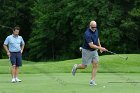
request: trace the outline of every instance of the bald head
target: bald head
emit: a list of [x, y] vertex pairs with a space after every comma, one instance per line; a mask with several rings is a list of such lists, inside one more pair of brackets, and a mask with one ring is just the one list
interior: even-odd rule
[[91, 25], [96, 25], [96, 22], [95, 21], [91, 21], [90, 24]]
[[96, 21], [91, 21], [89, 26], [92, 31], [94, 32], [96, 30], [97, 24], [96, 26]]

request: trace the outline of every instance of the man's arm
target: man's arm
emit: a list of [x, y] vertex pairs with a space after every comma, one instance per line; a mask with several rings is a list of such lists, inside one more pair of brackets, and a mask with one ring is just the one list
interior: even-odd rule
[[[98, 46], [102, 47], [101, 46], [100, 39], [98, 37]], [[100, 50], [101, 53], [104, 51]]]
[[22, 54], [24, 49], [25, 43], [22, 37], [21, 38], [21, 52]]
[[108, 50], [103, 47], [101, 47], [100, 41], [98, 37], [98, 46], [94, 44], [93, 43], [90, 35], [86, 35], [85, 33], [85, 38], [88, 43], [90, 47], [91, 48], [95, 49], [99, 49], [101, 51], [106, 51]]
[[101, 46], [100, 39], [98, 37], [98, 46], [102, 47]]
[[107, 51], [107, 49], [103, 47], [95, 45], [95, 44], [92, 43], [94, 42], [89, 42], [91, 43], [88, 43], [90, 47], [94, 49], [98, 49], [102, 51]]
[[24, 47], [25, 46], [24, 43], [21, 47], [21, 53], [23, 53]]
[[8, 57], [10, 57], [10, 52], [7, 45], [4, 44], [3, 46], [4, 48], [7, 53]]

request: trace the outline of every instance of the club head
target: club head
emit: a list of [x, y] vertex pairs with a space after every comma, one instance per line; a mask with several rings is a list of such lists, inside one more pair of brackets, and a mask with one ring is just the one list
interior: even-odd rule
[[126, 61], [128, 58], [129, 57], [126, 57]]

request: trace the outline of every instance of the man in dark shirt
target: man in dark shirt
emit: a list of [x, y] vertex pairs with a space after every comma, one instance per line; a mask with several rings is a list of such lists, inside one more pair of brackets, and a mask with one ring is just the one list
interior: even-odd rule
[[90, 85], [96, 85], [95, 82], [95, 78], [97, 70], [99, 58], [98, 53], [97, 51], [100, 50], [100, 52], [107, 51], [107, 49], [103, 47], [101, 47], [100, 41], [98, 37], [98, 32], [97, 25], [95, 21], [91, 21], [89, 27], [89, 29], [88, 27], [84, 34], [84, 43], [82, 49], [82, 64], [75, 64], [72, 69], [72, 73], [74, 77], [75, 76], [76, 70], [79, 69], [84, 69], [86, 68], [88, 64], [92, 63], [93, 65], [92, 76], [90, 81]]

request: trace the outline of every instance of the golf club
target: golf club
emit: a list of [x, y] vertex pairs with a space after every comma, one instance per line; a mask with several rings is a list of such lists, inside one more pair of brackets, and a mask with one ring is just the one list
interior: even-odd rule
[[0, 27], [5, 28], [7, 28], [13, 30], [13, 28], [8, 26], [2, 25], [0, 25]]
[[120, 55], [111, 51], [105, 51], [112, 54], [117, 55], [121, 58], [125, 59], [126, 61], [128, 58], [128, 57]]
[[[117, 55], [121, 58], [125, 59], [126, 61], [128, 58], [128, 57], [120, 55], [111, 51], [107, 50], [106, 52], [116, 55]], [[82, 47], [79, 47], [79, 50], [82, 51]]]

